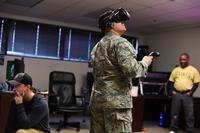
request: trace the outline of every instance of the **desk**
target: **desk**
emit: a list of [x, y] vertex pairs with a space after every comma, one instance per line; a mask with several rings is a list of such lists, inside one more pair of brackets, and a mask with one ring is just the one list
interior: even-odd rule
[[170, 116], [171, 110], [171, 98], [170, 98], [166, 96], [144, 96], [144, 120], [150, 120], [157, 121], [157, 125], [159, 125], [159, 119], [160, 113], [163, 113], [165, 117], [164, 120], [163, 126], [165, 127], [169, 127], [170, 122], [171, 118]]
[[132, 117], [133, 118], [132, 125], [132, 131], [134, 132], [138, 132], [142, 131], [143, 127], [143, 120], [144, 104], [144, 97], [140, 96], [136, 97], [133, 97], [133, 102]]
[[4, 133], [5, 128], [8, 116], [9, 111], [10, 109], [10, 105], [12, 100], [14, 96], [14, 93], [12, 92], [0, 92], [0, 133]]

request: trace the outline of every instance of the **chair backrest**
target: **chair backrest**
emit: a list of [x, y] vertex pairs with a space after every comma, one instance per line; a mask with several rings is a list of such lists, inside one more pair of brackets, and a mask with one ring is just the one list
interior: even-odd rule
[[167, 96], [168, 94], [168, 81], [170, 74], [170, 72], [162, 72], [150, 71], [152, 72], [148, 72], [146, 78], [145, 77], [142, 81], [143, 87], [142, 86], [143, 90], [143, 94], [145, 95], [160, 96]]
[[75, 83], [76, 85], [75, 75], [73, 73], [69, 72], [54, 71], [50, 73], [49, 80], [49, 105], [51, 109], [51, 105], [53, 105], [59, 107], [65, 107], [74, 105], [76, 103], [75, 92]]

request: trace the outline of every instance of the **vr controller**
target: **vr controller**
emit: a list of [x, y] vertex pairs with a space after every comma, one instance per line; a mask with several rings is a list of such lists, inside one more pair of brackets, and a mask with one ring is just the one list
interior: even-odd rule
[[158, 52], [152, 52], [148, 55], [151, 56], [153, 56], [155, 59], [155, 57], [159, 57], [160, 55], [160, 53]]

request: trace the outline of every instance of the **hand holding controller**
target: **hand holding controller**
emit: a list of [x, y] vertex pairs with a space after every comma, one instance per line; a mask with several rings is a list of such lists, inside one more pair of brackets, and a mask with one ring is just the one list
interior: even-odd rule
[[142, 60], [149, 66], [150, 65], [151, 65], [153, 58], [161, 56], [160, 55], [160, 53], [158, 52], [151, 52], [148, 56], [144, 56]]

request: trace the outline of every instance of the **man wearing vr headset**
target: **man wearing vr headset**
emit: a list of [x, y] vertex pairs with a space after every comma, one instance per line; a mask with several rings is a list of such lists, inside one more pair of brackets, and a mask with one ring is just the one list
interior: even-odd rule
[[91, 97], [91, 126], [90, 133], [132, 133], [132, 98], [129, 92], [132, 87], [131, 82], [133, 78], [143, 77], [147, 71], [148, 67], [152, 61], [153, 56], [146, 56], [140, 61], [136, 61], [136, 52], [131, 43], [124, 38], [119, 37], [124, 34], [126, 30], [125, 23], [123, 23], [131, 18], [128, 12], [122, 8], [114, 10], [107, 11], [100, 16], [99, 21], [99, 27], [105, 35], [95, 46], [91, 52], [93, 72], [94, 74], [94, 86]]

